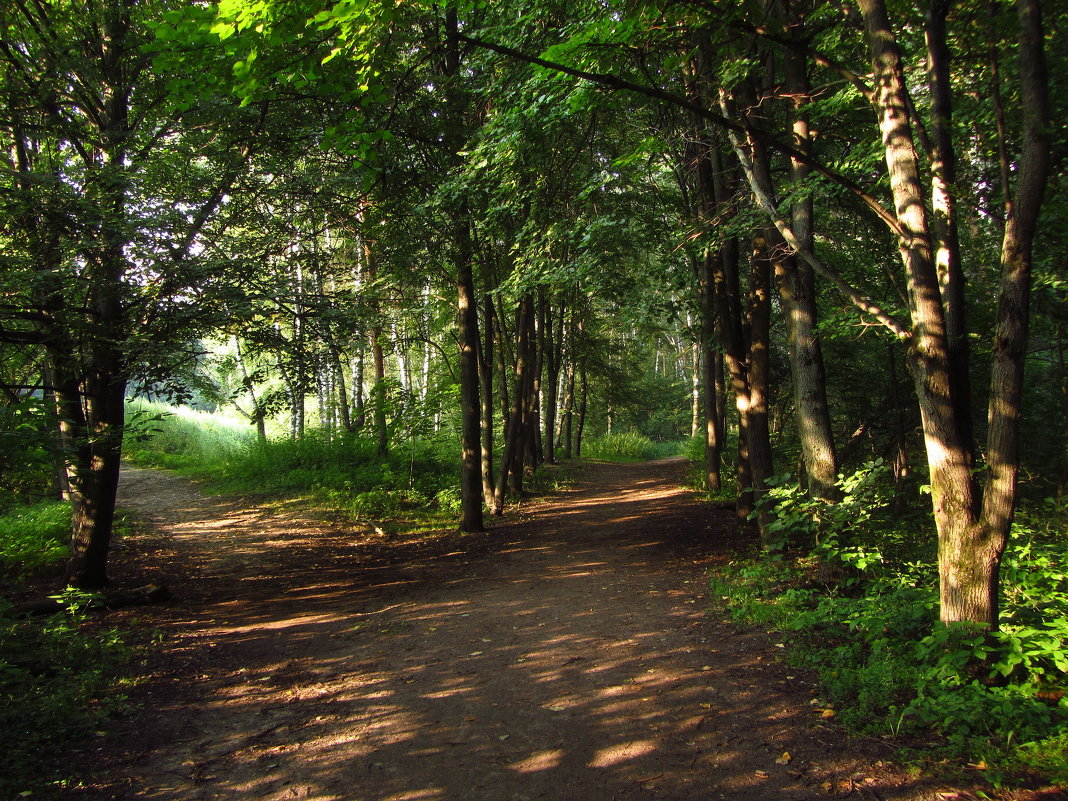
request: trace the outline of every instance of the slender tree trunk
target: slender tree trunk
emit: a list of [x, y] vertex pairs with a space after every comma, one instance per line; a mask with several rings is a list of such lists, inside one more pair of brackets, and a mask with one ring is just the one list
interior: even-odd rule
[[527, 432], [526, 410], [529, 406], [527, 395], [532, 385], [529, 374], [534, 368], [531, 345], [534, 309], [529, 297], [525, 296], [520, 300], [517, 312], [514, 385], [508, 419], [507, 433], [496, 493], [498, 498], [503, 498], [506, 486], [514, 493], [521, 494], [523, 481], [524, 442]]
[[[1050, 155], [1050, 117], [1041, 7], [1038, 0], [1016, 0], [1020, 31], [1018, 59], [1023, 113], [1022, 146], [1013, 201], [1007, 213], [1001, 255], [1001, 282], [995, 331], [989, 400], [987, 453], [988, 477], [983, 499], [982, 526], [969, 540], [947, 554], [954, 567], [969, 558], [967, 592], [958, 591], [953, 599], [964, 602], [942, 612], [943, 619], [987, 621], [996, 628], [998, 620], [998, 583], [1000, 563], [1012, 523], [1017, 492], [1019, 461], [1019, 427], [1022, 416], [1023, 383], [1029, 327], [1033, 243], [1048, 176]], [[959, 590], [965, 590], [965, 581], [960, 581]]]
[[366, 235], [361, 237], [361, 244], [363, 248], [363, 276], [367, 284], [371, 284], [372, 294], [368, 304], [372, 315], [368, 333], [372, 359], [372, 383], [369, 393], [377, 452], [379, 457], [385, 457], [389, 451], [388, 427], [386, 409], [385, 358], [383, 343], [383, 331], [380, 306], [375, 295], [377, 291], [375, 284], [377, 276], [377, 267], [372, 244]]
[[935, 258], [944, 310], [953, 399], [959, 404], [955, 411], [963, 440], [969, 451], [969, 458], [974, 461], [972, 450], [971, 390], [969, 373], [970, 353], [967, 332], [965, 296], [965, 278], [960, 254], [956, 200], [956, 160], [951, 131], [952, 111], [950, 72], [951, 55], [947, 40], [946, 21], [952, 0], [931, 0], [927, 14], [925, 35], [927, 47], [928, 81], [931, 95], [930, 154], [932, 220], [937, 238]]
[[[749, 325], [750, 330], [748, 385], [748, 402], [744, 410], [750, 470], [755, 504], [760, 502], [773, 471], [769, 424], [770, 385], [771, 260], [764, 233], [754, 237], [754, 250], [751, 262]], [[772, 544], [768, 527], [773, 517], [767, 510], [761, 508], [758, 519], [762, 543], [766, 547]]]
[[[473, 251], [467, 203], [460, 199], [452, 213], [453, 238], [458, 304], [458, 336], [460, 351], [459, 370], [461, 397], [461, 511], [460, 530], [468, 532], [484, 531], [481, 465], [481, 410], [479, 392], [478, 350], [479, 344], [477, 303], [473, 275]], [[445, 10], [445, 49], [444, 70], [446, 83], [446, 113], [449, 125], [450, 167], [455, 168], [459, 163], [464, 140], [466, 105], [461, 84], [461, 54], [458, 37], [459, 25], [455, 6], [449, 5]]]
[[[798, 430], [804, 458], [807, 490], [816, 497], [832, 501], [837, 495], [838, 461], [833, 436], [826, 386], [826, 376], [818, 327], [816, 278], [810, 263], [793, 254], [775, 260], [777, 284], [787, 323], [788, 352], [791, 362]], [[785, 56], [786, 88], [793, 105], [793, 145], [807, 155], [811, 150], [811, 136], [805, 108], [811, 90], [808, 79], [807, 58], [801, 50], [789, 49]], [[791, 213], [794, 234], [805, 248], [812, 252], [814, 245], [813, 202], [810, 196], [792, 204]], [[791, 159], [791, 180], [796, 184], [804, 183], [810, 171], [807, 165], [796, 159]], [[803, 32], [794, 24], [789, 33], [795, 40]], [[772, 236], [777, 249], [781, 241], [776, 233]], [[770, 187], [770, 171], [767, 178]]]
[[461, 478], [461, 513], [460, 530], [467, 532], [484, 531], [481, 459], [481, 409], [480, 405], [478, 355], [479, 340], [477, 307], [471, 266], [471, 251], [466, 213], [461, 218], [454, 221], [457, 227], [456, 236], [459, 253], [457, 260], [458, 328], [460, 347], [460, 360], [462, 465]]
[[588, 380], [584, 362], [579, 369], [579, 395], [578, 418], [575, 433], [575, 444], [574, 455], [576, 459], [581, 459], [582, 453], [582, 441], [585, 425], [587, 410]]
[[233, 341], [236, 363], [241, 375], [242, 385], [249, 394], [250, 401], [252, 405], [251, 421], [256, 427], [258, 440], [261, 444], [266, 442], [266, 428], [265, 424], [266, 410], [256, 392], [255, 383], [248, 371], [238, 336], [234, 336]]
[[494, 327], [493, 323], [494, 307], [491, 295], [487, 293], [484, 296], [483, 310], [483, 345], [480, 351], [478, 364], [481, 390], [481, 473], [484, 501], [487, 508], [494, 513], [496, 498], [493, 464], [494, 430], [494, 405], [493, 392], [494, 370]]

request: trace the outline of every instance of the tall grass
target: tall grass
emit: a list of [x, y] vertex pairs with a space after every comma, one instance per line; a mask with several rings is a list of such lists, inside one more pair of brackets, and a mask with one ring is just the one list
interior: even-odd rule
[[135, 464], [212, 473], [230, 461], [242, 458], [255, 442], [255, 432], [248, 424], [223, 415], [197, 411], [186, 407], [173, 407], [142, 400], [134, 400], [129, 403], [127, 418], [127, 432], [124, 442], [124, 457]]
[[583, 457], [621, 462], [638, 462], [678, 455], [682, 444], [674, 441], [656, 442], [634, 430], [593, 438], [584, 441], [582, 447]]

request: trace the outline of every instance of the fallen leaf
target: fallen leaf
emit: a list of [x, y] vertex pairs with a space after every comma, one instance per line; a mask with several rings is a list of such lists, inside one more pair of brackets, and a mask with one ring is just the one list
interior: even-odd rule
[[832, 709], [828, 708], [820, 711], [821, 712], [820, 717], [824, 719], [830, 719], [836, 717], [836, 712]]
[[786, 765], [790, 763], [792, 758], [788, 751], [783, 753], [780, 757], [775, 760], [775, 764], [780, 765]]

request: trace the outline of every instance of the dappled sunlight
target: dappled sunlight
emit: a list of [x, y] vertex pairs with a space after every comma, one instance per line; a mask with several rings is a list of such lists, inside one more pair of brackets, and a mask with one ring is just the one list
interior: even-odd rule
[[[160, 708], [160, 747], [145, 760], [140, 798], [167, 801], [192, 798], [305, 799], [360, 801], [535, 798], [562, 799], [714, 798], [734, 788], [764, 786], [771, 795], [807, 787], [806, 742], [814, 717], [804, 688], [762, 686], [767, 664], [743, 636], [706, 618], [703, 567], [709, 557], [708, 511], [682, 494], [645, 481], [612, 492], [570, 492], [555, 505], [540, 505], [538, 525], [516, 523], [467, 541], [485, 551], [368, 565], [355, 562], [350, 538], [291, 521], [267, 531], [255, 516], [213, 522], [210, 532], [224, 548], [203, 553], [205, 606], [178, 615], [166, 644], [171, 656], [190, 664], [189, 698]], [[175, 535], [192, 539], [205, 532], [190, 521]]]

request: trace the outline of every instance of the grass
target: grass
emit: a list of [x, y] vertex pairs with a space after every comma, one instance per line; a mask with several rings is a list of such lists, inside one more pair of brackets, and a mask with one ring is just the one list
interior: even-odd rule
[[141, 466], [158, 467], [195, 472], [211, 471], [233, 460], [240, 460], [256, 444], [255, 432], [248, 424], [224, 415], [198, 411], [185, 407], [173, 407], [141, 400], [133, 400], [128, 403], [127, 418], [127, 434], [123, 444], [123, 458]]
[[313, 431], [298, 441], [287, 438], [258, 441], [250, 427], [222, 416], [138, 402], [139, 430], [124, 444], [124, 454], [135, 464], [170, 468], [205, 481], [212, 491], [266, 496], [319, 508], [357, 520], [389, 521], [390, 533], [424, 531], [453, 527], [459, 507], [459, 470], [456, 441], [450, 436], [428, 437], [395, 444], [387, 456], [379, 457], [373, 438], [351, 434], [329, 438]]
[[70, 505], [64, 502], [42, 502], [28, 506], [15, 506], [0, 515], [0, 574], [19, 577], [56, 568], [66, 560], [69, 554], [70, 520]]
[[654, 441], [634, 430], [622, 433], [606, 435], [585, 440], [582, 447], [584, 458], [597, 459], [619, 462], [640, 462], [680, 455], [682, 443], [675, 441]]

